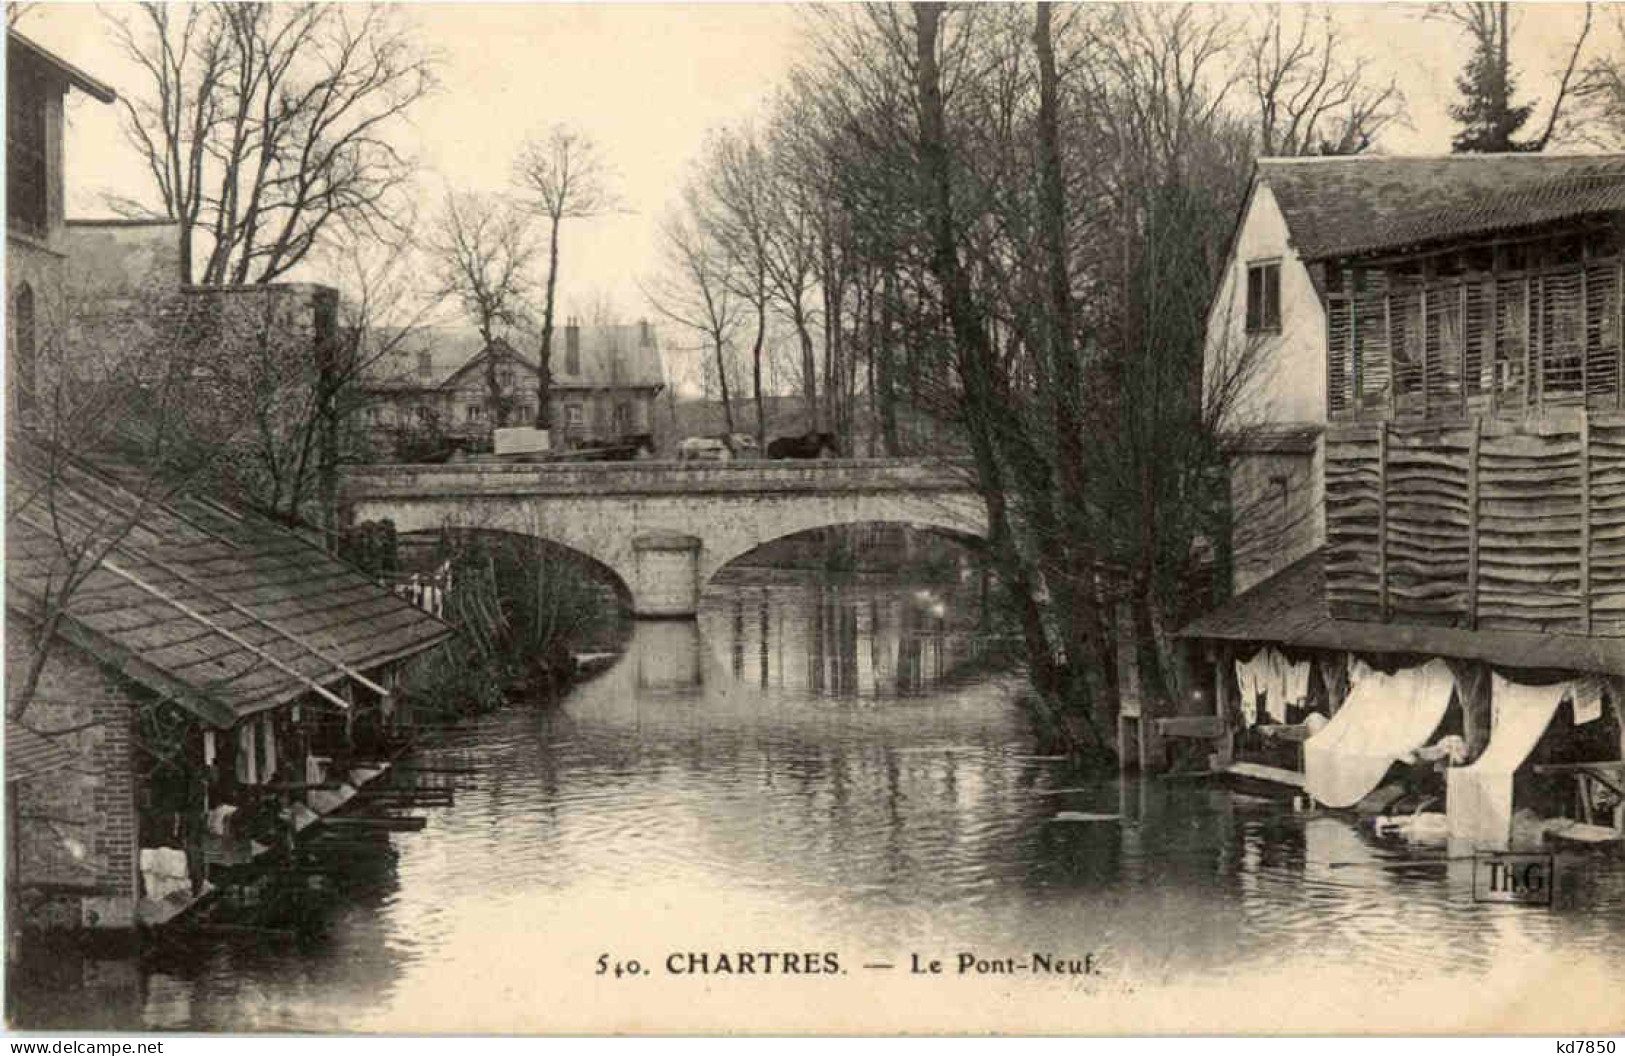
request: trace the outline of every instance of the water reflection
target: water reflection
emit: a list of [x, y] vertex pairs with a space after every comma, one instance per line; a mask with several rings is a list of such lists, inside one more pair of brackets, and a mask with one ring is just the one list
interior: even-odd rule
[[925, 692], [953, 679], [987, 655], [989, 639], [977, 631], [983, 626], [979, 596], [952, 583], [917, 584], [901, 589], [894, 583], [877, 586], [860, 582], [753, 582], [749, 573], [738, 573], [709, 589], [699, 621], [704, 639], [725, 659], [732, 679], [763, 689], [802, 690], [826, 697], [908, 696]]
[[[918, 584], [777, 582], [722, 585], [708, 592], [700, 621], [639, 623], [622, 660], [553, 707], [514, 706], [451, 735], [426, 763], [471, 770], [452, 808], [432, 810], [424, 833], [382, 836], [382, 849], [333, 849], [360, 857], [332, 888], [308, 893], [317, 927], [291, 940], [217, 936], [130, 952], [45, 958], [13, 975], [13, 1016], [25, 1026], [255, 1030], [543, 1029], [627, 1015], [626, 995], [595, 983], [590, 968], [605, 949], [658, 961], [671, 949], [797, 948], [838, 950], [844, 963], [900, 957], [908, 950], [1093, 953], [1118, 980], [1149, 990], [1219, 973], [1234, 980], [1306, 959], [1389, 979], [1420, 971], [1481, 972], [1546, 949], [1613, 956], [1625, 934], [1625, 872], [1617, 863], [1584, 870], [1584, 886], [1557, 910], [1473, 903], [1470, 864], [1430, 861], [1448, 852], [1375, 843], [1341, 816], [1300, 816], [1278, 802], [1229, 793], [1201, 780], [1116, 781], [1074, 772], [1067, 761], [1038, 754], [1011, 677], [984, 667], [974, 603]], [[748, 995], [697, 983], [684, 993], [714, 1012], [714, 1028]], [[819, 993], [834, 1004], [869, 992], [869, 979], [832, 978]]]

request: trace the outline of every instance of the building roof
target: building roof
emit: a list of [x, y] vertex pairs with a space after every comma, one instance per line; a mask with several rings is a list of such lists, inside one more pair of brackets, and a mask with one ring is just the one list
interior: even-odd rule
[[[555, 389], [664, 386], [664, 376], [658, 348], [658, 330], [650, 324], [579, 327], [579, 370], [569, 370], [573, 360], [567, 353], [568, 327], [556, 327], [552, 342], [552, 384]], [[404, 334], [385, 331], [380, 340], [396, 342], [395, 347], [369, 370], [369, 387], [378, 390], [431, 390], [458, 386], [462, 374], [480, 361], [486, 347], [477, 329], [469, 327], [421, 327]], [[532, 376], [536, 373], [539, 336], [511, 334], [492, 341]], [[427, 375], [418, 368], [424, 353], [430, 358]]]
[[46, 67], [73, 87], [82, 91], [103, 103], [113, 103], [118, 99], [114, 89], [14, 30], [8, 27], [8, 64], [15, 63], [20, 56]]
[[10, 782], [25, 781], [71, 765], [76, 761], [74, 754], [59, 743], [14, 721], [6, 720], [4, 731], [5, 781]]
[[1383, 623], [1332, 619], [1325, 601], [1324, 549], [1305, 557], [1196, 620], [1179, 632], [1182, 637], [1197, 639], [1270, 642], [1291, 646], [1336, 649], [1367, 653], [1415, 654], [1481, 661], [1503, 667], [1591, 672], [1625, 676], [1625, 643], [1617, 638], [1453, 628], [1391, 622]]
[[1625, 161], [1610, 171], [1603, 170], [1544, 181], [1528, 187], [1487, 195], [1463, 205], [1398, 215], [1365, 238], [1355, 239], [1338, 249], [1338, 256], [1351, 256], [1380, 251], [1391, 251], [1469, 237], [1480, 237], [1540, 227], [1585, 216], [1625, 211]]
[[1265, 158], [1258, 161], [1255, 180], [1269, 185], [1288, 224], [1293, 246], [1306, 261], [1368, 249], [1381, 232], [1401, 231], [1440, 211], [1469, 209], [1481, 202], [1573, 177], [1625, 171], [1625, 155], [1560, 155], [1523, 153], [1401, 157], [1374, 155], [1326, 158]]
[[1258, 454], [1313, 454], [1317, 447], [1319, 439], [1325, 427], [1318, 424], [1266, 424], [1242, 430], [1234, 441], [1234, 448], [1237, 453]]
[[173, 700], [218, 729], [378, 665], [425, 650], [453, 633], [448, 625], [391, 594], [348, 565], [263, 517], [193, 494], [138, 493], [132, 479], [20, 437], [8, 443], [6, 564], [7, 608], [33, 622], [44, 618], [48, 590], [58, 590], [67, 567], [65, 553], [81, 552], [85, 539], [99, 539], [108, 548], [81, 585], [70, 593], [60, 633], [69, 641], [153, 692]]

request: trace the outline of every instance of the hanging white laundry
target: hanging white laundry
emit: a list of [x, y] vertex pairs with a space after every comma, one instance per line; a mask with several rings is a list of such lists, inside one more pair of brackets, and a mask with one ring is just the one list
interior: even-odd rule
[[1308, 697], [1311, 666], [1308, 662], [1295, 663], [1287, 662], [1285, 669], [1285, 702], [1300, 707], [1304, 706]]
[[277, 771], [277, 754], [275, 724], [272, 716], [267, 715], [262, 718], [262, 731], [260, 737], [263, 753], [263, 764], [261, 768], [262, 779], [269, 780]]
[[1379, 784], [1389, 767], [1429, 740], [1445, 715], [1454, 683], [1450, 668], [1440, 659], [1419, 667], [1385, 675], [1374, 671], [1353, 686], [1345, 703], [1321, 731], [1304, 742], [1306, 790], [1320, 803], [1333, 807], [1352, 807]]
[[1508, 681], [1492, 672], [1492, 710], [1494, 715], [1490, 743], [1473, 765], [1450, 769], [1447, 778], [1447, 810], [1452, 836], [1490, 847], [1506, 847], [1511, 835], [1513, 777], [1543, 735], [1560, 704], [1570, 690], [1570, 683], [1533, 687]]
[[217, 752], [215, 734], [214, 730], [204, 730], [203, 735], [203, 742], [204, 764], [206, 768], [213, 766]]
[[1573, 713], [1573, 721], [1576, 726], [1583, 725], [1601, 718], [1603, 713], [1603, 698], [1605, 687], [1603, 679], [1598, 676], [1590, 676], [1575, 681], [1571, 686], [1570, 691]]
[[235, 764], [236, 779], [241, 783], [251, 785], [258, 783], [256, 741], [257, 722], [247, 721], [237, 726], [237, 750]]
[[1252, 727], [1258, 720], [1258, 695], [1266, 691], [1270, 680], [1269, 663], [1269, 650], [1262, 650], [1249, 661], [1236, 661], [1236, 673], [1240, 696], [1240, 702], [1245, 726]]

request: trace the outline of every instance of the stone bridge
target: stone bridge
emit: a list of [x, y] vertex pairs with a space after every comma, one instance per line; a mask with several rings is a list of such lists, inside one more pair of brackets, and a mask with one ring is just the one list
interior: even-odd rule
[[672, 462], [410, 465], [348, 466], [341, 479], [341, 502], [347, 523], [390, 519], [400, 533], [439, 531], [443, 526], [530, 534], [586, 555], [618, 576], [630, 595], [635, 615], [650, 617], [693, 617], [703, 585], [728, 562], [767, 542], [810, 529], [870, 522], [902, 523], [975, 538], [986, 535], [986, 512], [964, 465], [933, 459], [853, 459], [796, 461]]

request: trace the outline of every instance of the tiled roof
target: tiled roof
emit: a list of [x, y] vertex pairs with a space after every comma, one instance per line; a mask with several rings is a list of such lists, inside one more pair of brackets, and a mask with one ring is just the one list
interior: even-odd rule
[[1625, 675], [1625, 652], [1616, 638], [1503, 631], [1471, 630], [1394, 622], [1371, 622], [1331, 619], [1325, 600], [1324, 549], [1305, 557], [1192, 622], [1178, 633], [1183, 638], [1276, 643], [1292, 646], [1377, 653], [1437, 656], [1480, 661], [1510, 667]]
[[1617, 171], [1559, 178], [1516, 190], [1482, 197], [1468, 204], [1395, 217], [1365, 239], [1357, 239], [1339, 249], [1338, 256], [1349, 256], [1380, 250], [1389, 250], [1472, 236], [1485, 236], [1508, 231], [1537, 227], [1577, 217], [1625, 211], [1625, 165]]
[[[556, 327], [552, 342], [552, 382], [555, 388], [663, 386], [664, 376], [658, 349], [658, 329], [638, 324], [580, 327], [579, 331], [579, 370], [570, 370], [571, 358], [567, 353], [567, 327]], [[434, 389], [442, 387], [467, 368], [476, 364], [485, 347], [478, 331], [467, 327], [423, 327], [399, 337], [393, 350], [369, 369], [369, 386], [375, 389]], [[512, 334], [494, 339], [525, 369], [534, 374], [539, 350], [539, 337]], [[430, 369], [426, 377], [419, 369], [421, 355], [428, 354]]]
[[24, 781], [72, 765], [75, 761], [75, 755], [59, 743], [15, 722], [8, 720], [4, 728], [5, 781], [9, 782]]
[[141, 495], [124, 479], [68, 455], [51, 456], [42, 445], [20, 438], [8, 444], [7, 608], [33, 621], [42, 618], [47, 592], [62, 583], [65, 551], [75, 552], [84, 539], [95, 537], [114, 544], [80, 586], [70, 594], [61, 633], [71, 642], [155, 692], [170, 696], [210, 725], [226, 728], [238, 719], [424, 649], [449, 636], [452, 628], [373, 583], [358, 571], [267, 519], [195, 495]]
[[1318, 440], [1325, 428], [1320, 425], [1294, 425], [1279, 424], [1259, 426], [1246, 430], [1236, 438], [1235, 449], [1239, 452], [1254, 454], [1312, 454], [1316, 449]]
[[1569, 177], [1625, 172], [1625, 155], [1467, 154], [1435, 157], [1392, 157], [1369, 155], [1343, 158], [1259, 159], [1256, 178], [1270, 187], [1287, 221], [1293, 245], [1304, 259], [1315, 259], [1344, 254], [1369, 244], [1374, 235], [1414, 218], [1439, 211], [1471, 207], [1481, 201]]

